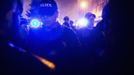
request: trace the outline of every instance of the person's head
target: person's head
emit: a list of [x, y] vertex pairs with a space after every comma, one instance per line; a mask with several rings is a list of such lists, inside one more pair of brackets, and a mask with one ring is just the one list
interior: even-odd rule
[[70, 23], [72, 26], [74, 22], [71, 20]]
[[89, 19], [90, 20], [97, 18], [96, 17], [96, 15], [90, 12], [88, 12], [85, 14], [85, 18]]
[[96, 17], [96, 15], [90, 12], [88, 12], [85, 14], [85, 18], [89, 21], [88, 27], [91, 28], [93, 28], [94, 24], [94, 21]]
[[92, 13], [91, 12], [87, 12], [85, 15], [85, 18], [89, 19], [91, 17]]
[[57, 4], [55, 0], [40, 0], [39, 4], [37, 4], [35, 10], [34, 8], [32, 12], [31, 10], [31, 14], [35, 12], [34, 11], [36, 12], [37, 10], [37, 14], [35, 15], [33, 14], [32, 16], [36, 17], [37, 15], [39, 17], [45, 26], [52, 26], [54, 22], [55, 23], [57, 21], [58, 15], [58, 8]]
[[69, 22], [69, 18], [70, 17], [66, 16], [63, 18], [64, 22]]
[[96, 15], [94, 14], [91, 15], [91, 20], [94, 20], [96, 17]]

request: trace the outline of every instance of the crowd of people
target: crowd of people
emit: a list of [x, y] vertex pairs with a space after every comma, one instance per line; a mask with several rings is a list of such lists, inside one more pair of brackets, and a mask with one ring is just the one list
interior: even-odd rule
[[[59, 12], [58, 11], [58, 7], [56, 1], [52, 0], [40, 0], [40, 2], [35, 6], [31, 5], [32, 8], [28, 11], [30, 11], [29, 15], [29, 19], [22, 22], [21, 15], [23, 8], [21, 0], [0, 0], [0, 53], [1, 51], [0, 56], [1, 60], [0, 65], [1, 70], [0, 75], [7, 75], [11, 74], [16, 75], [67, 75], [99, 75], [97, 74], [106, 75], [115, 75], [122, 71], [123, 71], [120, 66], [122, 66], [124, 60], [120, 59], [121, 57], [116, 54], [114, 50], [120, 49], [120, 41], [118, 41], [119, 35], [115, 35], [118, 34], [115, 26], [117, 22], [116, 23], [115, 17], [111, 16], [111, 12], [114, 12], [114, 10], [109, 10], [112, 9], [110, 4], [107, 4], [104, 9], [102, 15], [103, 19], [96, 27], [92, 26], [94, 25], [94, 20], [96, 16], [88, 11], [86, 15], [85, 13], [85, 18], [87, 18], [89, 22], [90, 21], [87, 27], [77, 30], [73, 24], [75, 23], [66, 16], [63, 18], [64, 22], [61, 26], [60, 24], [57, 20]], [[34, 28], [29, 25], [29, 21], [33, 18], [39, 18], [43, 22], [41, 23], [39, 28]], [[51, 70], [50, 66], [54, 66]], [[116, 15], [117, 16], [118, 15], [114, 13], [114, 15]], [[118, 53], [120, 50], [116, 52]], [[117, 61], [117, 63], [114, 62], [115, 61]], [[110, 25], [113, 24], [115, 25]]]

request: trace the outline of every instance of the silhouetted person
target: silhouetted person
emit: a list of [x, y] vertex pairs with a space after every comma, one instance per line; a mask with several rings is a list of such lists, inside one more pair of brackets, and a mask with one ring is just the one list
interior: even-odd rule
[[[86, 47], [91, 47], [95, 46], [93, 44], [96, 42], [92, 40], [97, 37], [98, 37], [98, 36], [93, 35], [98, 33], [93, 32], [97, 30], [94, 29], [94, 20], [96, 16], [92, 13], [91, 12], [87, 12], [85, 15], [85, 17], [88, 21], [88, 23], [86, 27], [80, 28], [81, 29], [77, 30], [77, 33], [83, 46], [83, 47], [88, 48]], [[89, 40], [90, 40], [90, 41], [89, 42]], [[90, 46], [90, 44], [91, 44], [91, 45]], [[91, 46], [92, 45], [94, 46]]]
[[67, 27], [70, 28], [70, 22], [69, 24], [70, 20], [68, 16], [65, 16], [63, 20], [64, 20], [64, 23], [62, 25]]
[[88, 27], [89, 29], [93, 29], [94, 27], [94, 21], [96, 17], [95, 14], [94, 14], [90, 12], [89, 12], [85, 14], [85, 17], [88, 21]]
[[128, 26], [126, 26], [130, 23], [128, 17], [129, 13], [131, 15], [128, 9], [127, 10], [128, 6], [128, 5], [127, 1], [116, 1], [110, 0], [108, 4], [105, 6], [103, 10], [102, 15], [103, 20], [98, 24], [96, 28], [102, 31], [104, 31], [105, 35], [107, 39], [107, 47], [105, 51], [104, 52], [104, 57], [103, 62], [100, 67], [104, 66], [103, 67], [103, 72], [101, 69], [101, 73], [106, 75], [106, 74], [117, 75], [119, 74], [124, 75], [128, 75], [130, 72], [132, 75], [132, 67], [129, 66], [132, 66], [131, 61], [131, 60], [134, 61], [131, 58], [129, 62], [128, 60], [130, 57], [129, 58], [128, 50], [132, 50], [130, 49], [131, 47], [129, 42], [128, 44], [128, 41], [132, 41], [131, 37], [128, 37], [128, 36], [130, 32], [128, 31], [132, 29], [126, 29], [130, 27]]
[[75, 32], [76, 30], [76, 29], [74, 25], [74, 21], [70, 20], [70, 28], [74, 30]]
[[[95, 16], [91, 13], [87, 13], [86, 16], [87, 20], [88, 18], [89, 23], [87, 27], [81, 28], [78, 30], [77, 31], [78, 36], [82, 45], [82, 48], [83, 54], [82, 54], [84, 59], [81, 60], [85, 61], [87, 62], [83, 62], [83, 64], [87, 64], [88, 67], [96, 68], [94, 70], [98, 71], [100, 70], [96, 69], [101, 67], [97, 66], [101, 62], [104, 55], [104, 53], [106, 49], [106, 38], [104, 37], [102, 32], [100, 31], [102, 30], [97, 29], [94, 27], [93, 26]], [[90, 69], [89, 71], [88, 69], [90, 75], [91, 71], [94, 71]], [[96, 75], [98, 73], [92, 73]], [[90, 24], [91, 22], [91, 26]]]
[[[43, 0], [38, 4], [37, 8], [38, 7], [37, 9], [32, 9], [30, 13], [31, 13], [31, 17], [30, 15], [31, 21], [33, 17], [39, 17], [36, 19], [40, 19], [40, 20], [43, 24], [37, 28], [35, 28], [31, 26], [30, 27], [28, 32], [28, 36], [26, 42], [27, 40], [27, 47], [29, 51], [40, 56], [44, 58], [46, 58], [52, 61], [56, 64], [56, 69], [58, 72], [59, 73], [64, 73], [64, 71], [69, 71], [69, 69], [72, 70], [70, 65], [76, 61], [70, 58], [76, 58], [75, 54], [76, 55], [75, 51], [79, 51], [77, 49], [78, 46], [79, 48], [79, 41], [76, 35], [72, 30], [65, 26], [60, 25], [58, 21], [57, 22], [58, 12], [59, 14], [57, 4], [54, 0]], [[35, 10], [38, 15], [39, 16], [33, 15]], [[63, 60], [65, 61], [60, 61]], [[61, 70], [65, 70], [63, 71]]]

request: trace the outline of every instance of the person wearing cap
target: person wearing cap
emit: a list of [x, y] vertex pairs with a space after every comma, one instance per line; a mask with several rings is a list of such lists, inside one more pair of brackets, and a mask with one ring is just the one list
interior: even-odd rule
[[[78, 38], [77, 38], [75, 33], [70, 29], [61, 25], [60, 24], [57, 20], [58, 16], [58, 8], [57, 3], [53, 0], [43, 0], [35, 7], [33, 8], [35, 9], [31, 9], [31, 16], [29, 17], [37, 17], [35, 16], [38, 15], [41, 20], [43, 24], [41, 28], [35, 29], [31, 28], [29, 31], [29, 37], [27, 38], [30, 38], [29, 43], [31, 42], [34, 46], [35, 47], [37, 47], [37, 49], [42, 50], [42, 48], [45, 49], [44, 51], [48, 50], [52, 50], [57, 48], [59, 50], [66, 48], [70, 48], [77, 47], [79, 45]], [[36, 42], [37, 43], [32, 43], [32, 42]], [[31, 46], [33, 47], [32, 44]], [[35, 15], [33, 14], [37, 14]], [[38, 52], [37, 50], [36, 52]], [[43, 53], [42, 51], [41, 53]], [[43, 45], [40, 45], [41, 44]]]
[[70, 20], [69, 25], [70, 23], [70, 28], [75, 31], [76, 31], [75, 24], [74, 26], [74, 21], [72, 20]]
[[[61, 25], [60, 24], [57, 20], [58, 16], [58, 8], [57, 3], [53, 0], [43, 0], [38, 3], [40, 4], [36, 4], [36, 6], [33, 5], [31, 8], [30, 16], [31, 20], [33, 18], [37, 18], [41, 20], [42, 22], [42, 26], [38, 28], [34, 28], [30, 27], [28, 34], [26, 46], [27, 46], [27, 50], [44, 58], [47, 58], [51, 60], [57, 65], [61, 67], [60, 64], [60, 63], [64, 64], [64, 63], [68, 63], [66, 62], [62, 63], [60, 60], [61, 59], [66, 59], [72, 55], [72, 59], [74, 55], [75, 56], [75, 52], [79, 46], [80, 46], [79, 41], [75, 33], [70, 29]], [[74, 54], [72, 54], [73, 52]]]

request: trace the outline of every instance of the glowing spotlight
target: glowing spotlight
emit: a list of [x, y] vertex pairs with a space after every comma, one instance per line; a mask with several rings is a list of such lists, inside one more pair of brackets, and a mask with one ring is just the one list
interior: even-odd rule
[[87, 19], [85, 18], [80, 18], [82, 19], [78, 20], [76, 24], [77, 28], [82, 28], [87, 27], [88, 23], [89, 23]]
[[82, 9], [86, 9], [88, 6], [88, 2], [84, 1], [82, 1], [81, 3], [80, 1], [80, 6]]
[[37, 19], [33, 19], [32, 21], [31, 19], [30, 26], [30, 27], [35, 28], [39, 28], [42, 24], [42, 22], [41, 22]]

